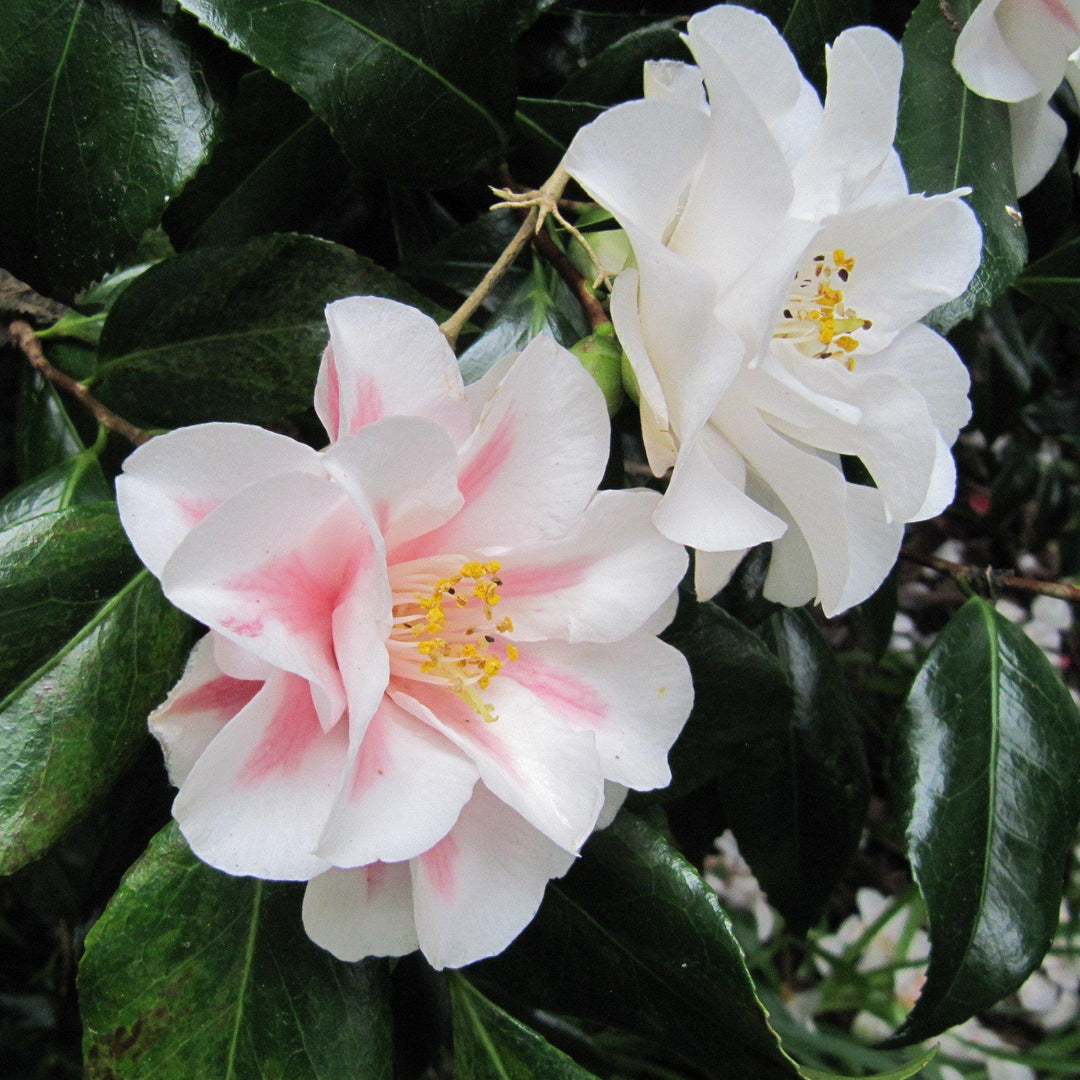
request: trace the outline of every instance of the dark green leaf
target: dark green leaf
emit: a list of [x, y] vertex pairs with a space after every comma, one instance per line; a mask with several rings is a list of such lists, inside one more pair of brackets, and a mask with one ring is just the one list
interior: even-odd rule
[[731, 755], [747, 754], [763, 737], [778, 738], [790, 728], [793, 703], [792, 691], [777, 660], [758, 636], [712, 602], [699, 603], [691, 596], [682, 597], [676, 617], [662, 637], [681, 651], [689, 662], [695, 689], [694, 709], [669, 758], [673, 775], [672, 784], [658, 796], [664, 800], [686, 794], [717, 776]]
[[514, 97], [513, 58], [505, 15], [498, 0], [426, 0], [422, 8], [373, 0], [295, 0], [253, 7], [249, 0], [182, 0], [182, 4], [220, 37], [289, 84], [328, 125], [347, 155], [368, 172], [421, 186], [439, 187], [453, 185], [503, 153]]
[[869, 798], [868, 768], [852, 701], [834, 654], [806, 610], [785, 610], [771, 617], [765, 631], [795, 697], [792, 712], [777, 711], [756, 735], [725, 753], [720, 778], [721, 800], [742, 852], [772, 903], [780, 911], [794, 933], [803, 933], [816, 922], [859, 842]]
[[386, 962], [340, 963], [308, 940], [301, 925], [300, 887], [227, 876], [195, 860], [174, 823], [161, 831], [126, 878], [88, 937], [79, 976], [88, 1080], [189, 1080], [193, 1078], [309, 1080], [389, 1080], [392, 1074]]
[[559, 91], [558, 99], [607, 105], [643, 96], [643, 66], [646, 60], [675, 59], [691, 62], [692, 58], [677, 29], [682, 24], [676, 20], [666, 20], [633, 31], [612, 44], [573, 75]]
[[136, 572], [137, 561], [126, 545], [112, 504], [93, 504], [39, 515], [0, 533], [0, 612], [3, 616], [3, 697], [0, 701], [0, 873], [8, 873], [34, 859], [89, 810], [127, 764], [145, 738], [147, 713], [162, 700], [179, 673], [190, 643], [190, 622], [165, 601], [156, 582], [145, 571]]
[[[85, 445], [57, 390], [36, 371], [26, 370], [21, 381], [17, 406], [16, 445], [16, 468], [21, 479], [25, 480], [84, 451]], [[58, 360], [59, 344], [50, 344], [46, 350], [51, 358]]]
[[594, 1076], [527, 1026], [519, 1022], [489, 1001], [461, 976], [453, 974], [450, 985], [453, 1015], [455, 1076], [461, 1080], [595, 1080]]
[[989, 303], [1013, 281], [1026, 261], [1026, 238], [1016, 205], [1007, 104], [979, 97], [967, 89], [951, 65], [958, 33], [951, 20], [966, 20], [975, 6], [975, 0], [952, 0], [949, 16], [938, 0], [922, 0], [907, 26], [902, 42], [905, 60], [898, 125], [897, 142], [912, 192], [941, 193], [966, 185], [973, 189], [968, 199], [983, 229], [983, 254], [981, 267], [963, 295], [937, 309], [929, 318], [935, 327], [944, 331]]
[[898, 609], [899, 563], [890, 572], [875, 592], [855, 609], [860, 645], [878, 662], [889, 647]]
[[211, 158], [166, 213], [165, 224], [177, 248], [238, 243], [262, 233], [306, 230], [321, 207], [336, 193], [347, 172], [346, 162], [324, 123], [312, 113], [307, 104], [266, 71], [255, 71], [241, 79], [236, 100], [226, 116], [222, 138]]
[[905, 1043], [921, 1040], [955, 1025], [1016, 989], [1041, 960], [1057, 927], [1066, 857], [1074, 841], [1080, 807], [1080, 713], [1045, 656], [1024, 633], [980, 598], [971, 599], [940, 634], [915, 681], [903, 713], [896, 754], [896, 794], [905, 826], [909, 857], [930, 917], [931, 954], [927, 978], [921, 996], [895, 1041]]
[[783, 1052], [755, 992], [740, 949], [716, 896], [678, 852], [643, 822], [624, 812], [611, 827], [595, 835], [566, 879], [551, 884], [538, 917], [506, 953], [476, 969], [538, 1008], [609, 1024], [663, 1041], [669, 1050], [694, 1061], [722, 1080], [765, 1080], [799, 1076], [794, 1064]]
[[382, 295], [412, 303], [437, 316], [441, 312], [397, 278], [351, 250], [312, 237], [281, 235], [257, 238], [237, 247], [196, 249], [158, 264], [141, 277], [118, 299], [108, 319], [101, 339], [98, 396], [121, 415], [156, 427], [215, 420], [274, 424], [310, 406], [319, 361], [328, 336], [323, 310], [328, 301], [355, 294]]
[[0, 500], [0, 531], [39, 515], [71, 506], [104, 501], [112, 498], [112, 491], [93, 452], [87, 450], [46, 469], [22, 484]]
[[1016, 288], [1045, 307], [1057, 318], [1072, 326], [1080, 326], [1080, 238], [1071, 240], [1042, 258], [1030, 264], [1014, 282]]
[[557, 3], [557, 0], [507, 0], [506, 8], [510, 24], [509, 29], [511, 37], [515, 40], [539, 19], [542, 14]]
[[518, 107], [514, 132], [514, 141], [521, 159], [518, 169], [521, 175], [547, 175], [558, 165], [577, 130], [597, 117], [603, 110], [602, 106], [586, 102], [522, 97], [518, 99]]
[[0, 263], [42, 292], [68, 299], [132, 252], [144, 231], [158, 223], [166, 204], [195, 172], [214, 139], [220, 114], [205, 74], [188, 41], [191, 24], [183, 16], [158, 14], [154, 5], [99, 0], [0, 0], [0, 142], [0, 188], [4, 193], [4, 212], [0, 221]]
[[561, 280], [534, 257], [531, 275], [494, 315], [482, 334], [460, 357], [461, 370], [466, 382], [474, 382], [497, 361], [508, 353], [522, 350], [535, 336], [543, 332], [550, 333], [561, 345], [570, 346], [588, 334], [588, 326], [577, 302]]
[[[908, 1080], [918, 1074], [937, 1056], [939, 1047], [935, 1045], [912, 1060], [897, 1068], [863, 1077], [863, 1080]], [[848, 1080], [848, 1078], [836, 1073], [803, 1067], [801, 1071], [806, 1080]]]

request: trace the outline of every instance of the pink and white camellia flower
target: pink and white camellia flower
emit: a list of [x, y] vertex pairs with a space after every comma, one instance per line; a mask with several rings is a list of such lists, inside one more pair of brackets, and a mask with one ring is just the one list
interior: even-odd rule
[[121, 517], [135, 548], [173, 603], [210, 627], [166, 703], [150, 718], [178, 791], [173, 813], [197, 857], [231, 874], [308, 881], [303, 910], [308, 935], [343, 960], [421, 950], [435, 967], [463, 965], [502, 950], [533, 917], [549, 879], [565, 874], [589, 833], [616, 809], [627, 787], [648, 789], [668, 783], [667, 753], [689, 712], [693, 692], [685, 659], [655, 636], [673, 614], [673, 594], [688, 561], [684, 549], [658, 535], [651, 521], [658, 496], [648, 491], [597, 491], [609, 448], [604, 396], [573, 356], [545, 336], [466, 389], [451, 349], [427, 316], [386, 299], [362, 296], [329, 305], [330, 339], [316, 389], [316, 408], [332, 442], [323, 452], [257, 427], [212, 422], [157, 437], [131, 455], [117, 484]]
[[1024, 196], [1045, 176], [1060, 152], [1066, 136], [1066, 123], [1048, 104], [1064, 77], [1080, 95], [1080, 68], [1076, 56], [1080, 43], [1080, 0], [982, 0], [960, 32], [952, 62], [966, 85], [979, 96], [1009, 102], [1013, 162], [1017, 193]]
[[[828, 615], [837, 613], [871, 595], [895, 562], [905, 523], [937, 514], [952, 500], [956, 475], [949, 448], [969, 416], [967, 371], [947, 341], [917, 320], [965, 289], [980, 262], [981, 230], [960, 192], [930, 197], [910, 193], [893, 143], [902, 61], [899, 45], [879, 29], [860, 27], [844, 32], [828, 52], [828, 93], [823, 107], [779, 33], [763, 15], [724, 4], [690, 18], [686, 40], [700, 66], [664, 61], [645, 65], [645, 99], [614, 106], [576, 134], [563, 165], [621, 224], [633, 253], [630, 264], [615, 277], [611, 315], [639, 385], [642, 426], [650, 465], [658, 476], [675, 467], [655, 522], [666, 536], [696, 548], [695, 569], [698, 596], [713, 596], [750, 546], [773, 541], [765, 596], [792, 606], [817, 598]], [[842, 457], [860, 458], [877, 487], [847, 482]]]

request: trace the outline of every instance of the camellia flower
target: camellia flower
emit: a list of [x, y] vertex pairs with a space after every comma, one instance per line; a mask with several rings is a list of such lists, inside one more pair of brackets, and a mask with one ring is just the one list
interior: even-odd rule
[[[930, 197], [910, 194], [893, 143], [902, 58], [898, 45], [880, 30], [864, 27], [843, 32], [828, 53], [829, 86], [824, 108], [770, 21], [745, 9], [724, 4], [690, 18], [687, 41], [700, 67], [667, 60], [645, 65], [645, 99], [613, 107], [577, 133], [563, 164], [587, 192], [618, 219], [632, 248], [633, 262], [614, 279], [611, 315], [638, 382], [643, 433], [653, 472], [675, 468], [655, 521], [664, 534], [694, 548], [698, 596], [713, 596], [750, 546], [773, 541], [765, 596], [793, 606], [818, 598], [827, 615], [841, 611], [873, 593], [895, 561], [905, 522], [938, 514], [952, 498], [956, 475], [949, 448], [969, 416], [967, 371], [947, 341], [916, 320], [963, 291], [980, 262], [980, 227], [958, 192]], [[877, 487], [848, 482], [842, 458], [859, 458]]]
[[322, 452], [260, 428], [214, 422], [157, 437], [129, 457], [117, 485], [122, 520], [138, 553], [175, 604], [210, 627], [169, 698], [150, 720], [179, 791], [173, 813], [197, 857], [227, 873], [307, 881], [303, 922], [313, 940], [345, 960], [422, 950], [435, 967], [462, 965], [503, 949], [533, 917], [549, 879], [565, 873], [585, 839], [616, 810], [627, 787], [648, 789], [668, 782], [667, 752], [688, 715], [693, 690], [682, 654], [654, 637], [671, 616], [687, 553], [657, 533], [651, 520], [658, 496], [646, 491], [596, 491], [607, 458], [608, 424], [603, 396], [576, 360], [548, 337], [465, 389], [452, 351], [430, 318], [390, 300], [367, 297], [338, 301], [327, 308], [331, 337], [316, 389], [316, 409], [332, 441]]
[[1049, 100], [1064, 78], [1080, 94], [1080, 68], [1075, 55], [1080, 45], [1080, 0], [982, 0], [959, 34], [953, 64], [967, 86], [980, 96], [1009, 103], [1013, 164], [1018, 195], [1026, 194], [1046, 175], [1061, 149], [1066, 135], [1066, 122], [1049, 106]]

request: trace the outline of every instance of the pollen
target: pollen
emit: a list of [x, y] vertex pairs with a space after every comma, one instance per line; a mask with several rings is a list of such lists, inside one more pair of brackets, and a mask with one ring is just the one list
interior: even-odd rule
[[[471, 709], [486, 722], [496, 722], [497, 716], [482, 694], [507, 663], [519, 659], [519, 649], [503, 636], [513, 632], [513, 620], [507, 616], [495, 623], [493, 609], [501, 600], [501, 564], [497, 561], [468, 560], [454, 572], [436, 579], [435, 574], [414, 578], [423, 590], [404, 594], [397, 592], [394, 608], [396, 649], [405, 649], [404, 656], [412, 655], [412, 676], [443, 685], [468, 704]], [[458, 588], [464, 581], [470, 588]]]
[[855, 269], [856, 260], [840, 247], [828, 254], [818, 253], [811, 258], [809, 269], [796, 271], [792, 289], [786, 300], [773, 337], [791, 341], [805, 355], [818, 359], [836, 359], [849, 371], [855, 371], [854, 354], [861, 344], [855, 334], [872, 326], [871, 321], [861, 317], [846, 304], [844, 290]]

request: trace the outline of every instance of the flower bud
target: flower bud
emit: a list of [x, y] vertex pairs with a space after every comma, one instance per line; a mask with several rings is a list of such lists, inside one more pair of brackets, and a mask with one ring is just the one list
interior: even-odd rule
[[609, 416], [614, 416], [622, 405], [624, 400], [622, 368], [625, 362], [624, 355], [611, 323], [604, 323], [597, 328], [592, 335], [582, 339], [569, 350], [577, 357], [603, 392], [607, 405]]

